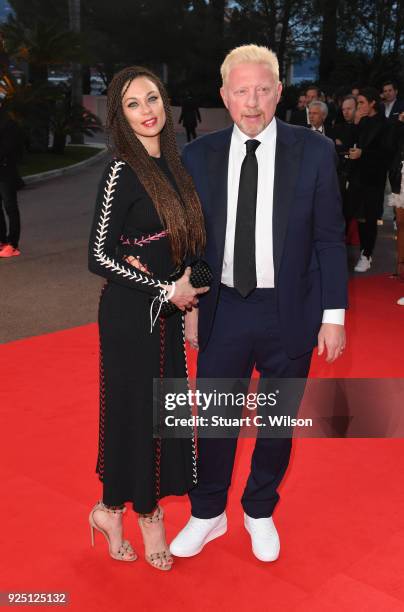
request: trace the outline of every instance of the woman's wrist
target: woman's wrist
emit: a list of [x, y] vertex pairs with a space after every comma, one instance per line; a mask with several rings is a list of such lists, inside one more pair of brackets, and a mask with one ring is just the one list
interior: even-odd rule
[[167, 290], [166, 298], [167, 300], [171, 300], [175, 293], [176, 289], [176, 283], [174, 282], [172, 282], [172, 284], [169, 290]]

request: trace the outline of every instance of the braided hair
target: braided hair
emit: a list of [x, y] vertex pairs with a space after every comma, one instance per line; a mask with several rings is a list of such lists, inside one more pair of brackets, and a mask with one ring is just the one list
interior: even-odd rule
[[[168, 233], [173, 260], [176, 265], [181, 264], [186, 256], [200, 255], [205, 245], [205, 230], [201, 205], [192, 180], [182, 164], [176, 143], [174, 126], [168, 96], [163, 84], [159, 78], [145, 67], [132, 66], [123, 69], [114, 76], [108, 88], [106, 128], [110, 137], [109, 144], [115, 155], [124, 160], [130, 165], [153, 202], [162, 223]], [[125, 94], [132, 81], [138, 77], [145, 77], [152, 81], [157, 87], [161, 96], [166, 116], [166, 122], [160, 134], [161, 151], [175, 180], [179, 193], [174, 189], [164, 173], [154, 162], [141, 142], [137, 137], [124, 115], [122, 101]]]

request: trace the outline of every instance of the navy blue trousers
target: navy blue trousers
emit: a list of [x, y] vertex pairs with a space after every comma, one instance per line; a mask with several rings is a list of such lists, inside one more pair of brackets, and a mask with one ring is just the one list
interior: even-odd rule
[[[257, 289], [246, 298], [242, 298], [237, 291], [222, 285], [216, 314], [211, 336], [205, 350], [199, 353], [197, 378], [250, 378], [255, 365], [262, 378], [306, 378], [310, 367], [311, 352], [296, 359], [290, 359], [282, 346], [280, 334], [274, 289]], [[205, 519], [217, 516], [225, 510], [228, 491], [231, 481], [237, 443], [237, 439], [214, 439], [200, 437], [198, 441], [198, 484], [190, 493], [193, 516]], [[257, 437], [251, 461], [251, 469], [241, 501], [244, 511], [254, 519], [271, 516], [279, 497], [277, 490], [288, 466], [291, 449], [291, 439], [267, 438]]]

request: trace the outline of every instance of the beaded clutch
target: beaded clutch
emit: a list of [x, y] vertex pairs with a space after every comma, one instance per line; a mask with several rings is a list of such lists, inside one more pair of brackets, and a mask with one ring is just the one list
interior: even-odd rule
[[[213, 275], [209, 266], [204, 260], [197, 260], [190, 265], [191, 267], [190, 283], [195, 288], [210, 286], [213, 279]], [[166, 318], [180, 311], [175, 304], [169, 301], [161, 304], [155, 299], [152, 309], [152, 314], [153, 318], [159, 316]], [[167, 282], [172, 283], [182, 277], [185, 269], [185, 264], [171, 274]], [[150, 302], [154, 301], [151, 297]]]

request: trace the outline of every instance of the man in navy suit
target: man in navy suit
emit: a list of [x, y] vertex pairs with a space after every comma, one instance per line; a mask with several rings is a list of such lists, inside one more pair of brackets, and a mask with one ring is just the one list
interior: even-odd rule
[[[230, 52], [222, 65], [222, 98], [234, 122], [233, 127], [199, 138], [184, 149], [183, 160], [195, 183], [203, 208], [207, 233], [205, 258], [213, 271], [214, 279], [210, 292], [201, 298], [199, 308], [186, 315], [186, 336], [194, 346], [199, 346], [198, 378], [250, 378], [254, 366], [263, 378], [305, 378], [308, 374], [313, 347], [318, 344], [319, 352], [331, 363], [342, 353], [345, 345], [344, 316], [347, 305], [347, 270], [342, 209], [336, 172], [334, 144], [331, 140], [304, 128], [289, 125], [273, 117], [282, 89], [276, 55], [264, 47], [245, 45]], [[198, 485], [191, 491], [192, 517], [171, 544], [172, 554], [185, 557], [198, 554], [206, 543], [227, 532], [227, 521], [225, 511], [236, 449], [237, 439], [212, 439], [200, 437], [198, 445]], [[274, 561], [279, 555], [279, 538], [271, 515], [279, 498], [277, 490], [288, 466], [292, 440], [257, 437], [252, 457], [251, 470], [242, 499], [245, 527], [251, 536], [253, 553], [263, 561]]]

